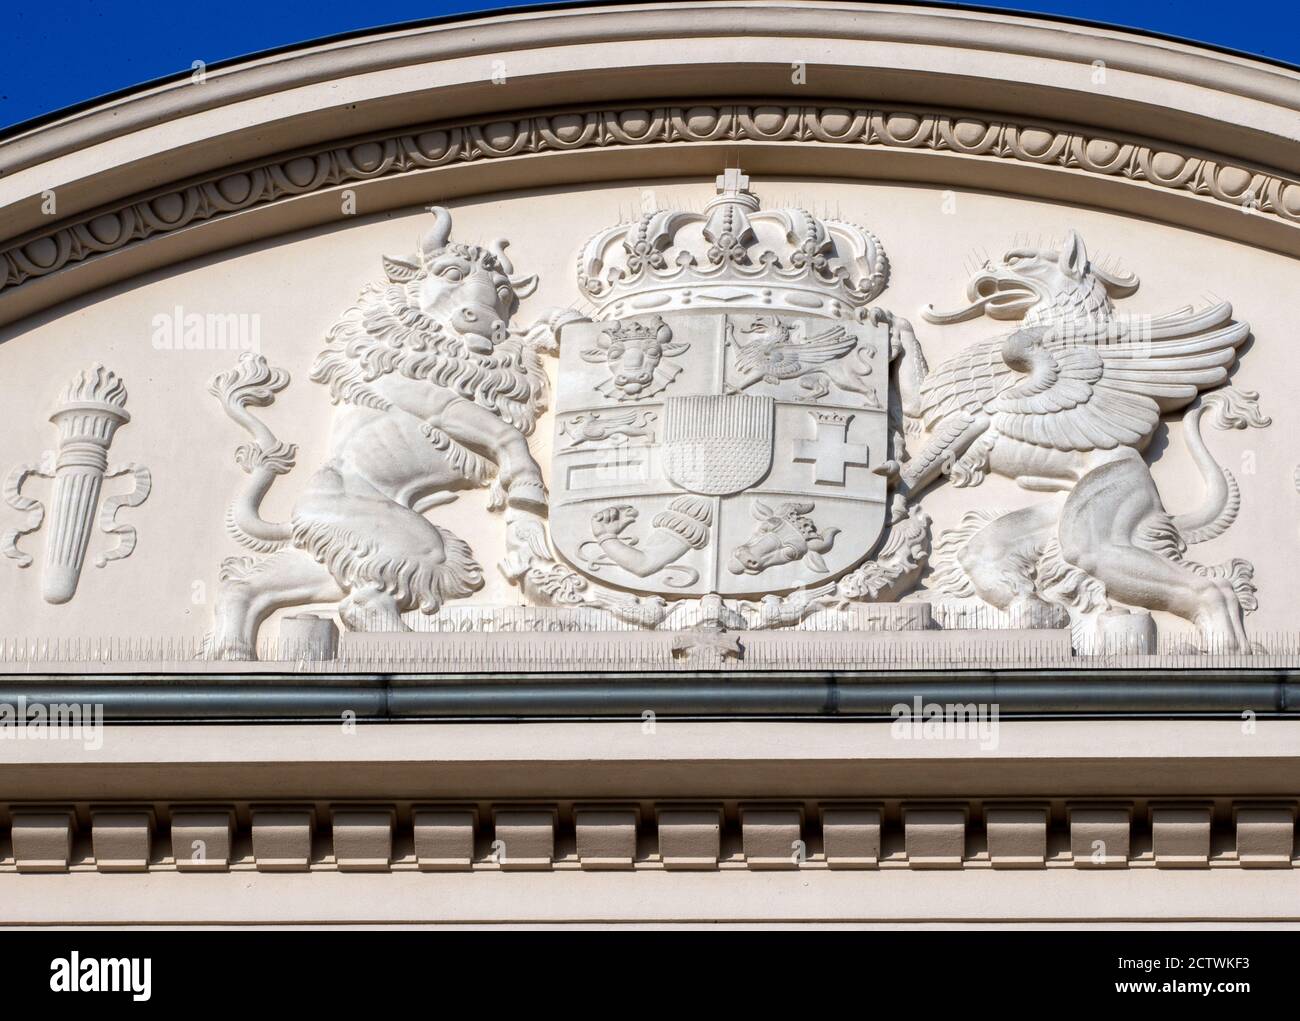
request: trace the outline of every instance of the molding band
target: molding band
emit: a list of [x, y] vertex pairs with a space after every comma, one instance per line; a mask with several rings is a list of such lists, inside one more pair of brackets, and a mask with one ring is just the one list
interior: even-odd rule
[[[1157, 142], [1069, 127], [918, 109], [717, 103], [649, 108], [624, 107], [490, 118], [427, 126], [291, 154], [133, 198], [26, 237], [0, 250], [0, 322], [8, 322], [89, 289], [165, 263], [133, 260], [74, 280], [62, 275], [184, 232], [185, 243], [169, 262], [292, 228], [345, 219], [337, 203], [321, 202], [309, 212], [259, 231], [242, 216], [345, 186], [358, 187], [464, 170], [468, 164], [530, 162], [528, 173], [507, 173], [514, 186], [694, 173], [693, 161], [681, 158], [680, 146], [701, 147], [704, 161], [716, 164], [718, 147], [746, 146], [746, 167], [766, 173], [821, 171], [850, 177], [907, 179], [997, 189], [1015, 183], [1018, 194], [1075, 195], [1079, 200], [1128, 212], [1146, 212], [1173, 223], [1203, 229], [1300, 256], [1300, 178]], [[558, 173], [538, 174], [534, 159], [635, 149], [657, 151], [672, 147], [673, 160], [638, 157], [599, 171], [590, 160]], [[476, 173], [461, 180], [437, 178], [439, 195], [482, 193], [511, 185], [490, 174]], [[201, 240], [193, 231], [240, 215], [240, 230]], [[399, 188], [364, 205], [368, 212], [398, 207], [411, 199]], [[35, 283], [57, 277], [60, 284], [36, 292]], [[921, 164], [924, 156], [938, 158], [935, 166]]]
[[[594, 805], [564, 801], [484, 803], [468, 799], [429, 804], [390, 801], [186, 802], [142, 809], [139, 803], [79, 802], [0, 805], [12, 832], [13, 858], [0, 858], [0, 876], [76, 872], [224, 873], [229, 872], [558, 872], [582, 869], [631, 871], [832, 870], [1219, 868], [1293, 868], [1296, 799], [1165, 799], [1137, 796], [1120, 799], [925, 800], [869, 797], [862, 800], [644, 800], [634, 797]], [[191, 848], [197, 836], [205, 853], [197, 858]], [[1097, 838], [1104, 838], [1105, 853], [1095, 851]], [[56, 827], [61, 847], [49, 838]]]

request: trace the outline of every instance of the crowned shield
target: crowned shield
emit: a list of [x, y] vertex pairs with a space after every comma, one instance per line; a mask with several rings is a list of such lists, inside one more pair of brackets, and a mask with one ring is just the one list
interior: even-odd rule
[[676, 311], [565, 325], [562, 334], [551, 479], [551, 538], [558, 551], [578, 570], [602, 583], [644, 594], [754, 596], [817, 585], [855, 567], [872, 551], [885, 526], [886, 481], [871, 470], [887, 459], [888, 327], [793, 312]]

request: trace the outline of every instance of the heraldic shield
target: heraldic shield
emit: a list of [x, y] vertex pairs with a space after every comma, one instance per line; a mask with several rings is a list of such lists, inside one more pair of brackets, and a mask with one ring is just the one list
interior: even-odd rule
[[648, 594], [742, 596], [784, 592], [828, 581], [860, 563], [877, 543], [885, 524], [886, 480], [870, 470], [887, 459], [888, 327], [797, 314], [681, 311], [565, 325], [562, 335], [551, 480], [551, 533], [554, 546], [576, 569], [606, 584]]

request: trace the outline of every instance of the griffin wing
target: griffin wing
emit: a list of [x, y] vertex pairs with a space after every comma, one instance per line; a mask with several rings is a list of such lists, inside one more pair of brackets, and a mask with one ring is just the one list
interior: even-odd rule
[[984, 409], [1004, 390], [1016, 384], [1020, 374], [1006, 364], [1002, 356], [1002, 337], [974, 344], [930, 370], [920, 388], [921, 417], [927, 430], [932, 430], [942, 421], [956, 414], [968, 414]]
[[[1117, 389], [1121, 383], [1134, 383], [1140, 396], [1148, 386], [1162, 413], [1172, 411], [1190, 402], [1199, 390], [1222, 383], [1233, 356], [1223, 362], [1223, 373], [1213, 381], [1183, 383], [1169, 377], [1185, 370], [1178, 358], [1221, 357], [1241, 344], [1249, 330], [1248, 324], [1231, 324], [1232, 306], [1224, 301], [1196, 313], [1190, 306], [1158, 317], [1119, 317], [1093, 327], [1073, 330], [1067, 338], [1047, 342], [1047, 350], [1095, 348], [1108, 361], [1133, 363], [1122, 367], [1117, 365], [1111, 375]], [[970, 346], [932, 369], [922, 384], [920, 393], [921, 417], [928, 431], [955, 414], [969, 415], [990, 410], [994, 401], [1005, 391], [1020, 384], [1023, 376], [1006, 364], [1002, 356], [1003, 338], [999, 337]], [[1079, 373], [1087, 356], [1081, 355], [1071, 370]], [[1204, 372], [1195, 363], [1187, 366], [1187, 371]], [[1161, 368], [1136, 363], [1154, 361]], [[1126, 379], [1121, 374], [1138, 374], [1138, 378]]]
[[841, 358], [857, 345], [857, 338], [847, 335], [844, 326], [836, 326], [818, 336], [801, 340], [789, 340], [768, 344], [758, 341], [739, 344], [738, 366], [743, 372], [769, 374], [780, 379], [794, 378], [818, 366]]
[[819, 365], [839, 359], [854, 349], [857, 344], [857, 338], [847, 334], [844, 326], [837, 326], [817, 336], [808, 338], [801, 342], [791, 342], [777, 346], [784, 356], [792, 356], [801, 363], [808, 366]]
[[[1200, 314], [1180, 314], [1151, 321], [1145, 339], [1088, 344], [1076, 337], [1047, 340], [1036, 354], [1030, 374], [1016, 373], [1017, 383], [1001, 392], [985, 406], [999, 434], [1044, 447], [1066, 450], [1112, 449], [1118, 446], [1138, 446], [1148, 441], [1162, 414], [1187, 406], [1201, 391], [1224, 384], [1238, 348], [1250, 331], [1247, 323], [1230, 323], [1230, 306]], [[1203, 330], [1208, 324], [1217, 327], [1193, 336], [1180, 335], [1181, 329]]]

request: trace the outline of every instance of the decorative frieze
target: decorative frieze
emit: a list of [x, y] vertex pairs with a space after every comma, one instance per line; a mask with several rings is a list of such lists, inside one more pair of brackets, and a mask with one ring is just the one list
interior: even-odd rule
[[320, 809], [329, 841], [316, 845], [317, 809], [306, 805], [245, 806], [184, 804], [155, 810], [137, 805], [92, 805], [87, 828], [80, 829], [72, 805], [12, 806], [7, 836], [0, 824], [0, 849], [12, 848], [10, 861], [0, 854], [0, 872], [145, 871], [211, 872], [228, 870], [382, 872], [685, 870], [870, 870], [1114, 868], [1290, 868], [1295, 862], [1296, 801], [1144, 803], [1135, 823], [1132, 802], [998, 803], [963, 802], [859, 803], [666, 802], [652, 807], [634, 803], [513, 803], [489, 806], [485, 815], [474, 805], [406, 806], [394, 803], [337, 803]]
[[879, 148], [1055, 168], [1186, 195], [1300, 226], [1300, 179], [1156, 141], [1073, 128], [921, 109], [880, 109], [825, 106], [697, 104], [691, 107], [622, 108], [550, 113], [533, 116], [438, 124], [282, 156], [151, 195], [137, 197], [14, 242], [0, 251], [0, 293], [73, 265], [201, 223], [322, 190], [385, 177], [485, 160], [593, 149], [728, 142], [758, 142]]

